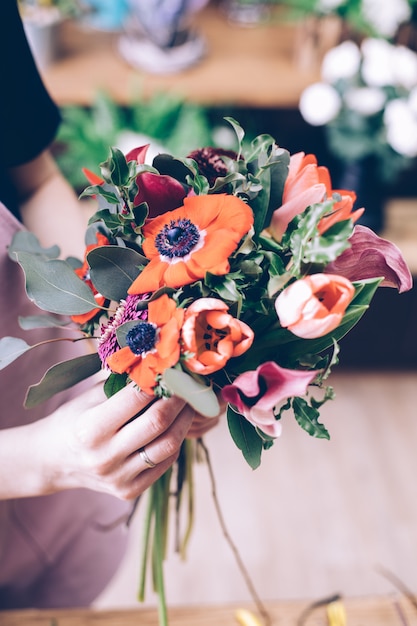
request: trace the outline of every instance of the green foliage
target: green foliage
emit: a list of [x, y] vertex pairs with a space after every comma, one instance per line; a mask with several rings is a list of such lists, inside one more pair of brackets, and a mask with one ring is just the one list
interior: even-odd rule
[[146, 145], [151, 140], [160, 142], [166, 151], [176, 155], [186, 154], [199, 145], [209, 145], [213, 143], [212, 135], [205, 108], [189, 103], [179, 97], [163, 93], [159, 93], [147, 100], [139, 97], [129, 107], [121, 107], [106, 93], [98, 92], [92, 106], [88, 108], [77, 106], [66, 106], [62, 108], [62, 123], [57, 137], [56, 148], [56, 159], [65, 176], [74, 188], [81, 191], [85, 187], [86, 181], [80, 165], [96, 173], [98, 165], [108, 153], [109, 146], [118, 147], [119, 141], [124, 142], [126, 133], [139, 135], [139, 141]]
[[251, 468], [255, 469], [261, 464], [261, 455], [263, 447], [262, 440], [255, 427], [251, 424], [241, 415], [232, 409], [229, 404], [227, 411], [227, 417], [229, 430], [234, 442]]
[[212, 388], [203, 381], [199, 381], [195, 376], [192, 376], [181, 370], [176, 368], [170, 368], [164, 371], [162, 378], [163, 384], [170, 393], [183, 399], [198, 412], [209, 418], [213, 418], [218, 416], [220, 412], [220, 407], [216, 396]]
[[98, 372], [101, 368], [101, 362], [97, 353], [88, 354], [54, 365], [45, 373], [40, 382], [34, 385], [30, 386], [25, 401], [26, 408], [32, 408], [38, 405], [52, 397], [57, 393], [67, 389]]

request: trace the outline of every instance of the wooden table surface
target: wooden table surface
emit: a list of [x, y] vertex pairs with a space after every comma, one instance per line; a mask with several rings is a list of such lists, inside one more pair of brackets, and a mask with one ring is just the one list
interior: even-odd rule
[[[156, 609], [140, 608], [136, 610], [104, 610], [100, 611], [88, 610], [59, 610], [35, 611], [37, 610], [0, 612], [0, 626], [152, 626], [158, 626], [158, 618]], [[406, 597], [395, 595], [386, 597], [353, 599], [342, 599], [346, 614], [346, 626], [412, 626], [417, 624], [417, 609]], [[325, 605], [308, 611], [310, 606], [309, 602], [291, 601], [293, 602], [266, 603], [272, 626], [329, 626]], [[169, 608], [170, 626], [236, 626], [235, 606], [212, 606], [204, 608]]]
[[63, 24], [61, 37], [62, 57], [44, 72], [44, 79], [51, 94], [60, 105], [74, 104], [89, 105], [95, 97], [98, 88], [103, 89], [121, 104], [128, 104], [138, 92], [144, 97], [163, 91], [172, 92], [197, 103], [208, 105], [230, 104], [260, 107], [295, 107], [305, 86], [317, 79], [319, 74], [318, 67], [302, 69], [295, 64], [299, 26], [280, 19], [274, 19], [255, 27], [247, 28], [229, 22], [218, 7], [210, 5], [195, 16], [196, 27], [205, 37], [207, 44], [207, 53], [204, 59], [193, 67], [179, 73], [164, 75], [153, 75], [131, 67], [123, 59], [117, 50], [119, 33], [102, 32], [80, 27], [75, 21]]

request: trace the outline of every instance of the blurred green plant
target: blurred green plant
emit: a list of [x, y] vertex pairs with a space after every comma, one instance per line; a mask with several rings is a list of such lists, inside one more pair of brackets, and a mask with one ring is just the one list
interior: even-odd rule
[[152, 141], [160, 144], [162, 149], [175, 156], [187, 153], [197, 147], [215, 144], [206, 109], [202, 106], [186, 102], [178, 96], [162, 93], [156, 94], [148, 100], [137, 100], [127, 107], [123, 107], [115, 102], [109, 95], [99, 91], [91, 107], [71, 106], [62, 107], [61, 111], [63, 120], [54, 147], [55, 157], [64, 175], [76, 190], [85, 188], [86, 180], [81, 168], [85, 167], [93, 171], [97, 170], [97, 164], [107, 159], [110, 146], [126, 149], [126, 141], [133, 141], [132, 147]]

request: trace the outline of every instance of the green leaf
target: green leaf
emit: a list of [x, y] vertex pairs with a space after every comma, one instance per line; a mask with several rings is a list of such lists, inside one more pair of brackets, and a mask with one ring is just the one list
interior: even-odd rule
[[223, 119], [229, 123], [230, 123], [234, 130], [237, 136], [239, 146], [238, 150], [239, 156], [241, 152], [242, 142], [245, 135], [245, 132], [241, 126], [234, 118], [230, 117], [226, 117]]
[[220, 408], [218, 400], [212, 388], [203, 383], [201, 383], [191, 376], [180, 369], [170, 368], [163, 373], [162, 379], [170, 393], [184, 399], [193, 408], [198, 412], [207, 417], [217, 417], [220, 412]]
[[8, 336], [0, 338], [0, 369], [3, 369], [19, 357], [33, 347], [26, 343], [23, 339]]
[[261, 464], [261, 455], [263, 447], [261, 438], [258, 434], [255, 427], [241, 415], [228, 406], [227, 413], [228, 427], [233, 440], [237, 447], [241, 450], [244, 457], [247, 462], [252, 469], [256, 469]]
[[52, 366], [45, 374], [39, 383], [29, 387], [25, 402], [26, 408], [32, 408], [51, 398], [57, 393], [67, 389], [98, 372], [101, 368], [101, 362], [97, 353], [94, 353], [81, 356]]
[[267, 134], [261, 134], [254, 138], [251, 143], [250, 148], [246, 150], [244, 156], [247, 163], [260, 159], [260, 164], [261, 166], [265, 164], [267, 160], [269, 151], [273, 147], [275, 143], [275, 139], [271, 135]]
[[110, 150], [110, 157], [105, 162], [101, 164], [101, 169], [103, 177], [109, 183], [111, 183], [118, 187], [125, 185], [129, 179], [129, 168], [124, 155], [120, 149], [112, 147]]
[[43, 248], [34, 234], [28, 231], [22, 230], [24, 231], [18, 231], [14, 236], [8, 250], [9, 257], [14, 261], [16, 261], [16, 253], [23, 252], [40, 255], [52, 259], [59, 257], [60, 251], [59, 246], [53, 246], [49, 248]]
[[88, 223], [90, 225], [98, 221], [103, 221], [107, 228], [112, 231], [120, 229], [121, 225], [120, 219], [118, 213], [113, 213], [107, 209], [103, 209], [95, 213], [90, 219]]
[[135, 279], [140, 274], [140, 269], [147, 263], [147, 259], [132, 249], [118, 246], [112, 246], [102, 246], [92, 249], [87, 256], [87, 260], [90, 267], [90, 276], [93, 283], [98, 292], [102, 294], [106, 299], [117, 301], [126, 297], [127, 291]]
[[123, 374], [111, 373], [104, 383], [104, 391], [107, 398], [111, 397], [126, 386], [127, 374]]
[[348, 240], [352, 233], [353, 224], [351, 220], [345, 220], [336, 224], [333, 228], [326, 231], [323, 236], [315, 236], [308, 242], [304, 250], [303, 262], [307, 264], [309, 263], [327, 265], [339, 257], [343, 251], [349, 248], [350, 244]]
[[57, 260], [48, 260], [26, 252], [18, 252], [16, 256], [25, 273], [27, 294], [30, 300], [43, 310], [53, 313], [71, 315], [76, 315], [88, 312], [97, 307], [92, 291], [74, 272], [72, 268], [65, 261]]
[[38, 328], [60, 328], [68, 325], [70, 322], [57, 317], [52, 316], [48, 315], [32, 315], [34, 316], [20, 317], [18, 319], [19, 325], [22, 329], [27, 330]]
[[299, 397], [295, 397], [292, 402], [295, 418], [298, 424], [309, 434], [314, 437], [328, 439], [330, 439], [330, 435], [324, 425], [318, 421], [320, 414], [318, 410], [309, 405], [305, 399]]
[[113, 192], [107, 189], [100, 185], [95, 185], [87, 187], [81, 194], [80, 197], [91, 196], [95, 197], [96, 196], [104, 200], [111, 205], [116, 205], [120, 203], [120, 198]]

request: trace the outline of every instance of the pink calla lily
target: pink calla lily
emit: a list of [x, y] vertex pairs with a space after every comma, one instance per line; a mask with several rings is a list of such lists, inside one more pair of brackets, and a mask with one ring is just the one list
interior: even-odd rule
[[308, 386], [316, 377], [317, 371], [305, 371], [282, 368], [274, 362], [269, 361], [262, 364], [255, 370], [245, 372], [237, 377], [233, 383], [222, 388], [222, 398], [229, 403], [251, 423], [267, 435], [273, 437], [279, 436], [281, 431], [281, 423], [275, 419], [273, 409], [281, 403], [294, 396], [304, 396]]
[[353, 233], [349, 240], [351, 247], [346, 250], [334, 261], [326, 267], [325, 273], [338, 274], [347, 278], [351, 281], [356, 281], [380, 277], [384, 279], [381, 285], [398, 289], [399, 293], [410, 290], [413, 284], [411, 273], [401, 252], [395, 244], [378, 236], [370, 229], [364, 226], [356, 225]]

